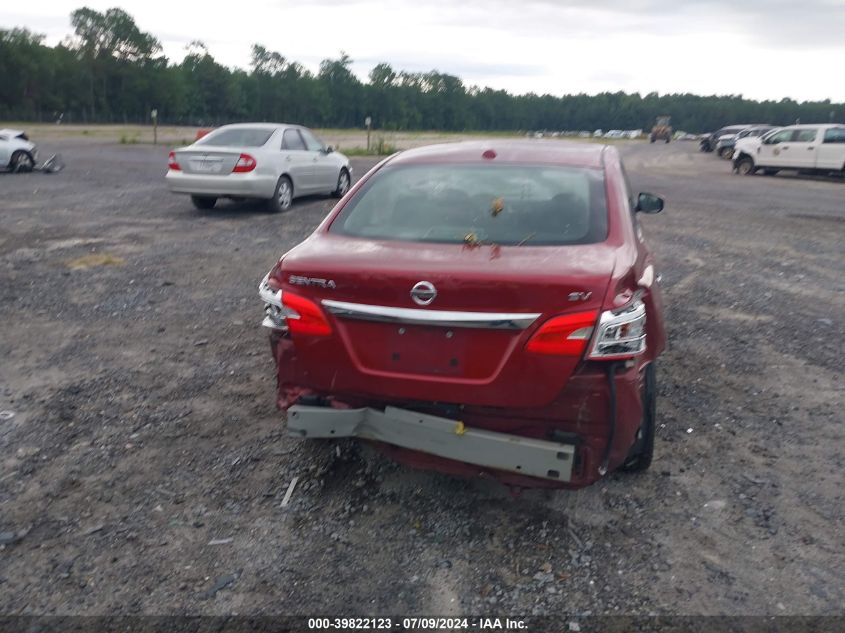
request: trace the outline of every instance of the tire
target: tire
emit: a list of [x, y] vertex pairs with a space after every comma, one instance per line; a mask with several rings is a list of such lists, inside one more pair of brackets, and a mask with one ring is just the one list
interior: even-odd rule
[[35, 162], [32, 156], [29, 152], [22, 150], [18, 150], [13, 153], [10, 160], [9, 165], [10, 170], [14, 173], [27, 173], [33, 171], [35, 164]]
[[737, 161], [736, 166], [736, 172], [740, 175], [749, 176], [754, 174], [756, 170], [754, 166], [753, 160], [749, 157], [745, 156]]
[[213, 209], [218, 199], [215, 197], [191, 195], [191, 200], [196, 209], [203, 210], [208, 210]]
[[670, 142], [671, 138], [672, 137], [668, 137], [665, 139], [665, 143], [668, 144]]
[[270, 211], [275, 213], [287, 211], [291, 207], [293, 199], [293, 187], [292, 182], [288, 176], [283, 175], [279, 179], [275, 188], [273, 197], [268, 201], [267, 205]]
[[767, 168], [763, 170], [764, 175], [771, 176], [773, 176], [779, 173], [779, 169], [769, 168]]
[[724, 147], [719, 150], [719, 157], [726, 160], [730, 159], [732, 154], [733, 154], [733, 148], [725, 147]]
[[651, 136], [650, 137], [650, 143], [654, 143], [656, 139], [655, 138], [653, 135]]
[[655, 361], [646, 366], [643, 400], [643, 416], [637, 439], [626, 460], [619, 469], [624, 472], [642, 472], [648, 469], [652, 463], [654, 450], [656, 421], [657, 379]]
[[338, 178], [337, 187], [332, 193], [333, 196], [337, 198], [341, 198], [348, 192], [351, 185], [351, 179], [349, 173], [345, 168], [341, 168]]

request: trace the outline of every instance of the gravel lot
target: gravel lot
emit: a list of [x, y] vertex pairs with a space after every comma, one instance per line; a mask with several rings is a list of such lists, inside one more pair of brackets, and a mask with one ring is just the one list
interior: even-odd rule
[[[845, 184], [832, 178], [731, 176], [729, 163], [697, 152], [695, 143], [621, 143], [635, 187], [666, 195], [667, 211], [643, 220], [662, 267], [671, 346], [661, 361], [658, 441], [653, 469], [642, 475], [610, 475], [604, 482], [578, 492], [528, 491], [516, 498], [496, 484], [408, 470], [353, 442], [313, 443], [286, 438], [282, 415], [274, 409], [274, 375], [256, 290], [258, 282], [280, 254], [306, 236], [334, 203], [325, 197], [300, 200], [284, 215], [228, 204], [209, 212], [194, 211], [188, 199], [167, 194], [163, 181], [167, 149], [67, 138], [43, 148], [61, 150], [69, 167], [54, 175], [0, 175], [0, 409], [15, 413], [0, 418], [0, 614], [82, 614], [399, 614], [842, 614], [845, 601], [842, 359], [845, 352]], [[287, 508], [280, 504], [293, 477], [300, 478]], [[356, 175], [362, 175], [376, 160], [355, 159]]]

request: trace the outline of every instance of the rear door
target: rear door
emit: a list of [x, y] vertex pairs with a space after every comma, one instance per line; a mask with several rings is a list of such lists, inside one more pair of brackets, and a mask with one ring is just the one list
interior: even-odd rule
[[292, 179], [295, 194], [312, 192], [314, 190], [313, 175], [314, 169], [310, 154], [307, 149], [299, 130], [295, 128], [286, 128], [282, 134], [281, 151], [283, 155], [282, 168]]
[[845, 127], [838, 128], [829, 128], [824, 130], [823, 137], [817, 149], [816, 160], [816, 167], [820, 169], [840, 170], [845, 168]]

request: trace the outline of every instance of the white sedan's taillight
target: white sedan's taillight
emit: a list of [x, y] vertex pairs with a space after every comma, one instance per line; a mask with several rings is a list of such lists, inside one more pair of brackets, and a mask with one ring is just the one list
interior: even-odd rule
[[241, 153], [233, 169], [233, 173], [245, 173], [253, 171], [256, 167], [257, 163], [255, 159], [249, 154]]
[[168, 157], [168, 169], [175, 171], [180, 171], [181, 167], [176, 157], [175, 152], [171, 151]]
[[646, 348], [646, 312], [645, 305], [639, 298], [635, 298], [628, 306], [616, 310], [606, 311], [601, 314], [588, 358], [595, 360], [620, 360], [634, 357], [644, 352]]

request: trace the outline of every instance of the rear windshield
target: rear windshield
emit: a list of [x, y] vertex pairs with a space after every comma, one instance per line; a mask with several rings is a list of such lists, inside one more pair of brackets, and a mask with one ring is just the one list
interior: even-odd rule
[[259, 128], [231, 128], [229, 129], [222, 129], [211, 133], [199, 140], [197, 144], [222, 147], [261, 147], [267, 142], [274, 131], [273, 129]]
[[607, 210], [603, 171], [596, 169], [527, 165], [438, 165], [387, 166], [375, 174], [343, 209], [330, 228], [330, 232], [366, 238], [402, 241], [539, 246], [596, 243], [607, 238]]

